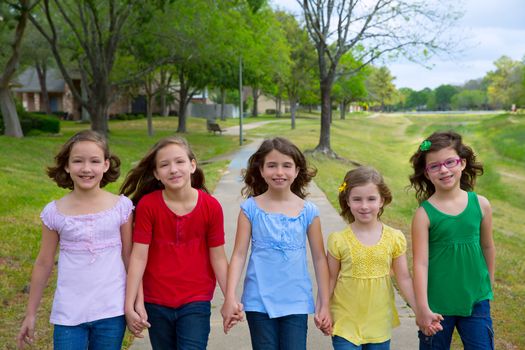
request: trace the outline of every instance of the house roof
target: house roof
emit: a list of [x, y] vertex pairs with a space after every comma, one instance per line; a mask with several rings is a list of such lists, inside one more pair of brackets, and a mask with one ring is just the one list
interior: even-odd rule
[[[40, 92], [41, 90], [40, 84], [36, 70], [34, 67], [29, 67], [23, 72], [15, 79], [14, 86], [12, 90], [16, 92]], [[65, 82], [60, 73], [57, 69], [48, 69], [46, 73], [46, 83], [48, 92], [64, 92], [65, 88]]]

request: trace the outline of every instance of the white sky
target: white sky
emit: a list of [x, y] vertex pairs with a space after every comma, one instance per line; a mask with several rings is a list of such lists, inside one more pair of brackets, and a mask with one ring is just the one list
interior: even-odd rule
[[[394, 82], [398, 88], [407, 87], [418, 90], [428, 87], [433, 89], [442, 84], [462, 84], [471, 79], [481, 78], [488, 72], [495, 69], [493, 62], [504, 55], [516, 60], [522, 60], [525, 56], [525, 0], [463, 0], [465, 13], [458, 23], [458, 29], [467, 34], [471, 38], [460, 56], [453, 59], [443, 60], [436, 58], [429, 62], [433, 69], [428, 69], [416, 64], [403, 62], [387, 62], [386, 64], [396, 78]], [[296, 0], [273, 0], [272, 3], [295, 14], [302, 14]]]

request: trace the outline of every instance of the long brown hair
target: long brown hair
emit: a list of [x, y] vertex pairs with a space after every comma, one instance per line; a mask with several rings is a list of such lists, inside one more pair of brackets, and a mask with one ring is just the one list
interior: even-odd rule
[[262, 143], [258, 149], [248, 160], [248, 167], [243, 172], [243, 176], [245, 184], [241, 192], [243, 196], [247, 197], [259, 195], [267, 191], [268, 186], [261, 174], [261, 170], [263, 166], [266, 155], [273, 150], [277, 151], [292, 158], [298, 170], [298, 174], [291, 186], [291, 191], [298, 196], [303, 199], [308, 195], [305, 189], [307, 185], [316, 174], [317, 170], [308, 166], [307, 160], [298, 147], [285, 138], [279, 137], [267, 139]]
[[[186, 151], [189, 159], [196, 162], [196, 158], [188, 143], [184, 138], [176, 136], [171, 136], [159, 140], [146, 154], [133, 169], [129, 171], [120, 189], [120, 193], [129, 197], [136, 206], [141, 198], [145, 195], [159, 189], [164, 189], [164, 185], [160, 181], [155, 178], [154, 173], [156, 166], [156, 156], [159, 150], [169, 145], [174, 144], [183, 147]], [[208, 193], [208, 191], [205, 185], [205, 177], [202, 169], [196, 167], [195, 171], [191, 176], [191, 185], [193, 188], [200, 189]]]
[[60, 149], [55, 158], [55, 165], [47, 167], [47, 175], [56, 182], [59, 187], [74, 190], [74, 184], [69, 173], [65, 169], [68, 164], [71, 151], [74, 145], [79, 142], [86, 141], [92, 142], [100, 147], [104, 154], [104, 159], [109, 161], [109, 169], [104, 173], [100, 183], [101, 188], [108, 184], [117, 180], [120, 174], [120, 159], [110, 152], [107, 140], [102, 134], [92, 130], [83, 130], [72, 136]]
[[461, 159], [465, 159], [466, 163], [465, 167], [462, 172], [460, 180], [460, 188], [466, 191], [470, 191], [474, 188], [477, 176], [483, 174], [483, 165], [476, 161], [476, 156], [471, 147], [463, 144], [461, 135], [453, 131], [441, 131], [432, 133], [426, 140], [427, 147], [420, 146], [410, 159], [414, 172], [409, 178], [410, 182], [409, 188], [412, 187], [416, 190], [416, 197], [419, 203], [423, 202], [435, 193], [435, 188], [431, 181], [426, 176], [426, 155], [431, 152], [436, 152], [449, 147], [453, 148]]

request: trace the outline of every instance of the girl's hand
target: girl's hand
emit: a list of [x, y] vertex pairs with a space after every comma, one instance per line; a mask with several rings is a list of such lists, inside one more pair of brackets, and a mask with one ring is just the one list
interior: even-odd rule
[[227, 334], [231, 328], [239, 322], [243, 320], [244, 316], [243, 307], [242, 303], [232, 300], [226, 299], [221, 309], [221, 314], [223, 318], [223, 329], [225, 334]]
[[429, 308], [416, 313], [416, 323], [425, 335], [430, 336], [435, 334], [443, 329], [440, 323], [443, 319], [442, 315], [432, 312]]
[[26, 316], [21, 326], [19, 333], [17, 337], [17, 347], [22, 350], [26, 344], [31, 346], [34, 342], [35, 322], [35, 316]]
[[147, 316], [146, 311], [139, 308], [138, 312], [136, 309], [130, 310], [126, 310], [125, 315], [128, 328], [136, 338], [142, 338], [145, 336], [141, 333], [145, 328], [149, 328], [151, 325], [147, 321]]
[[332, 321], [330, 312], [328, 307], [324, 307], [322, 306], [320, 307], [316, 307], [316, 312], [314, 316], [314, 322], [317, 328], [321, 330], [322, 331], [324, 335], [328, 336], [332, 334]]

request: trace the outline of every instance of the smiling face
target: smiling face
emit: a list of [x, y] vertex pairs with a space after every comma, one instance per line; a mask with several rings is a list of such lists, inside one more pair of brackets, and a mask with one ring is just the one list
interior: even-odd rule
[[283, 190], [287, 189], [289, 190], [293, 182], [297, 176], [299, 170], [296, 166], [293, 158], [282, 153], [276, 150], [272, 150], [265, 156], [264, 163], [260, 171], [261, 175], [267, 184], [269, 189], [278, 190]]
[[160, 149], [159, 149], [156, 155], [156, 166], [154, 171], [154, 175], [157, 180], [161, 181], [164, 186], [167, 190], [177, 190], [185, 188], [187, 186], [191, 187], [191, 174], [193, 174], [196, 168], [196, 164], [195, 160], [190, 160], [187, 150], [183, 146], [176, 144], [170, 144]]
[[100, 183], [105, 173], [109, 167], [109, 160], [104, 158], [104, 152], [102, 148], [94, 142], [88, 141], [78, 141], [72, 147], [69, 156], [67, 165], [65, 168], [66, 172], [69, 173], [74, 185], [74, 190], [90, 190], [100, 188]]
[[379, 192], [377, 185], [369, 181], [367, 184], [353, 187], [349, 193], [347, 202], [355, 221], [361, 224], [366, 224], [378, 221], [379, 213], [384, 203], [384, 201]]
[[[458, 154], [455, 149], [451, 147], [447, 147], [438, 151], [430, 152], [426, 155], [426, 169], [425, 176], [431, 181], [437, 191], [447, 191], [460, 188], [460, 183], [462, 172], [465, 167], [466, 163], [464, 159], [459, 162], [454, 162], [452, 161], [459, 158]], [[446, 165], [451, 167], [444, 166]]]

